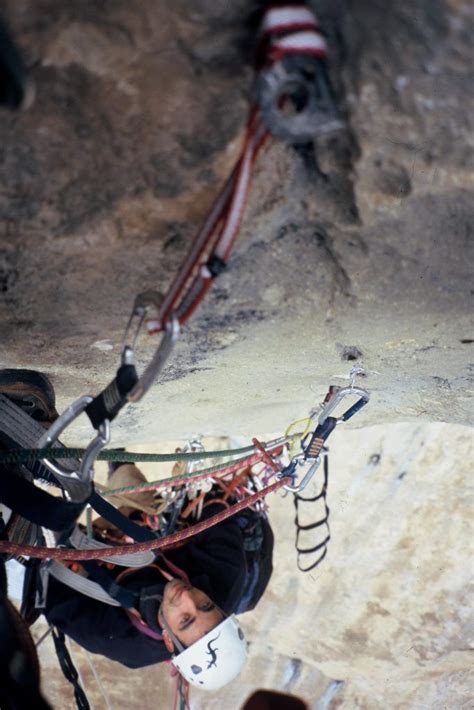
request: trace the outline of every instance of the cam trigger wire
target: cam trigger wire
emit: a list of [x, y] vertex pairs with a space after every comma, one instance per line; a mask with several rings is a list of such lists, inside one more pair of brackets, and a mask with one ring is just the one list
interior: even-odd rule
[[[295, 548], [297, 552], [297, 565], [299, 570], [303, 572], [310, 572], [322, 562], [327, 552], [327, 546], [330, 539], [330, 535], [329, 518], [330, 510], [327, 504], [328, 470], [328, 452], [325, 448], [324, 453], [323, 468], [324, 476], [323, 485], [320, 492], [315, 497], [304, 497], [297, 493], [294, 494], [295, 516], [296, 535], [295, 544]], [[324, 508], [325, 512], [324, 517], [313, 523], [302, 525], [299, 520], [299, 505], [301, 502], [306, 503], [316, 503], [321, 500], [324, 502]], [[323, 541], [318, 543], [313, 547], [300, 547], [300, 533], [315, 530], [325, 527], [326, 536]], [[317, 560], [304, 567], [302, 566], [301, 557], [310, 554], [318, 554]]]

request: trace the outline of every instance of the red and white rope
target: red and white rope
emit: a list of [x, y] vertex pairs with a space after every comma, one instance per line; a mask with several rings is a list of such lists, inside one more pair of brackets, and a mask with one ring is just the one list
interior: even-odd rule
[[294, 32], [305, 29], [313, 29], [317, 25], [317, 21], [313, 12], [306, 6], [289, 6], [283, 6], [269, 7], [264, 15], [260, 28], [260, 38], [264, 37], [268, 35], [283, 33]]
[[[156, 318], [148, 320], [147, 329], [150, 334], [158, 333], [163, 330], [172, 317], [176, 316], [181, 325], [187, 321], [201, 302], [211, 286], [215, 276], [208, 266], [210, 259], [217, 259], [222, 267], [226, 264], [234, 244], [242, 219], [250, 187], [253, 166], [268, 134], [267, 128], [263, 125], [258, 107], [254, 103], [250, 109], [241, 154], [230, 176], [216, 199], [196, 236], [190, 251], [164, 299]], [[270, 7], [265, 13], [262, 20], [256, 63], [259, 70], [281, 60], [285, 56], [297, 54], [326, 57], [326, 43], [319, 29], [315, 15], [305, 5]]]

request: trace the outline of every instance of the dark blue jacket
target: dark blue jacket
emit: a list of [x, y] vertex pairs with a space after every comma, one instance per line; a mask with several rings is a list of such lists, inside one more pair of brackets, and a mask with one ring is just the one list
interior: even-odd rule
[[[245, 540], [241, 529], [245, 523], [243, 518], [234, 516], [194, 537], [185, 546], [165, 552], [165, 558], [185, 571], [193, 585], [205, 591], [215, 603], [227, 613], [242, 612], [254, 608], [264, 591], [272, 572], [273, 535], [268, 521], [262, 517], [264, 538], [259, 550], [251, 552], [244, 550]], [[138, 668], [161, 662], [171, 657], [163, 642], [148, 637], [134, 627], [124, 609], [106, 604], [85, 596], [50, 577], [45, 612], [48, 622], [62, 630], [66, 635], [91, 652], [100, 654], [131, 668]], [[147, 567], [127, 576], [120, 584], [128, 589], [139, 592], [143, 596], [151, 594], [161, 594], [166, 582], [159, 570]], [[159, 601], [138, 605], [143, 617], [152, 628], [157, 616]], [[220, 505], [210, 505], [204, 509], [202, 519], [209, 517], [222, 509]], [[165, 568], [167, 563], [159, 558], [156, 563]]]

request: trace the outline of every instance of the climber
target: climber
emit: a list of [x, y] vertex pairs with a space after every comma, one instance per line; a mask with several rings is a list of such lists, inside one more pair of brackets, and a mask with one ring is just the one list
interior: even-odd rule
[[[49, 577], [45, 609], [45, 615], [49, 623], [56, 626], [86, 649], [120, 662], [128, 667], [137, 668], [167, 660], [175, 653], [174, 664], [186, 678], [197, 686], [215, 688], [219, 681], [231, 680], [238, 672], [245, 659], [245, 640], [233, 614], [253, 609], [264, 592], [272, 570], [273, 534], [266, 518], [258, 518], [258, 529], [247, 538], [245, 529], [256, 524], [252, 514], [229, 519], [191, 539], [186, 545], [157, 556], [155, 564], [140, 569], [118, 573], [117, 568], [110, 572], [120, 587], [137, 596], [133, 608], [125, 609], [98, 601], [70, 588], [53, 577]], [[222, 509], [222, 503], [217, 498], [204, 508], [201, 520], [206, 519]], [[219, 658], [226, 656], [232, 666], [224, 676]], [[194, 677], [195, 668], [203, 669], [201, 675]], [[259, 547], [251, 552], [245, 547]]]
[[[250, 511], [246, 511], [202, 532], [180, 547], [156, 555], [153, 564], [139, 568], [114, 567], [108, 570], [99, 562], [90, 562], [75, 568], [77, 578], [95, 581], [106, 590], [109, 601], [99, 600], [66, 584], [44, 566], [36, 577], [36, 584], [42, 598], [43, 611], [49, 623], [91, 652], [98, 653], [132, 668], [138, 668], [171, 659], [177, 670], [192, 684], [203, 689], [215, 689], [232, 680], [240, 671], [246, 656], [246, 643], [235, 614], [253, 609], [264, 592], [272, 571], [273, 535], [266, 516]], [[34, 377], [35, 390], [30, 393], [28, 382], [32, 381], [31, 373], [26, 377], [23, 370], [15, 380], [15, 371], [11, 370], [5, 375], [0, 374], [0, 393], [14, 400], [16, 405], [30, 410], [44, 424], [55, 418], [54, 391], [45, 376]], [[115, 501], [132, 518], [138, 511], [149, 512], [151, 501], [143, 492]], [[145, 479], [135, 465], [112, 466], [112, 482], [130, 483]], [[201, 520], [209, 518], [226, 505], [222, 491], [211, 490], [206, 495]]]

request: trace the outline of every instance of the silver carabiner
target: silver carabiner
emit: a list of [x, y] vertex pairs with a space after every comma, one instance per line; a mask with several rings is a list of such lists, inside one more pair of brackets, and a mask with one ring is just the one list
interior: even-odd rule
[[[287, 485], [283, 486], [283, 489], [294, 493], [300, 492], [304, 490], [311, 480], [319, 467], [321, 463], [321, 458], [319, 455], [313, 462], [300, 483], [296, 485]], [[297, 462], [301, 465], [304, 463], [303, 458]]]
[[[100, 451], [110, 440], [110, 423], [106, 419], [99, 427], [97, 436], [90, 443], [85, 452], [79, 470], [68, 469], [46, 458], [41, 459], [42, 463], [54, 474], [63, 477], [71, 478], [76, 476], [82, 483], [90, 483], [93, 472], [93, 465]], [[93, 397], [85, 395], [75, 401], [58, 417], [40, 439], [38, 443], [38, 448], [54, 447], [60, 436], [73, 421], [84, 412], [88, 405], [93, 401]], [[61, 449], [57, 447], [51, 449], [57, 459], [61, 459]]]
[[[185, 444], [182, 450], [183, 453], [192, 452], [196, 453], [205, 451], [204, 445], [202, 444], [201, 435], [192, 438]], [[198, 460], [189, 460], [186, 464], [186, 473], [191, 473], [198, 469], [200, 465], [203, 461], [203, 459]]]
[[353, 395], [360, 397], [357, 402], [346, 410], [338, 419], [338, 423], [347, 421], [359, 411], [370, 400], [370, 394], [365, 390], [358, 387], [351, 386], [339, 390], [327, 403], [324, 407], [318, 419], [319, 426], [323, 424], [329, 416], [336, 408], [345, 397]]
[[[163, 337], [150, 362], [136, 384], [127, 395], [127, 400], [131, 402], [138, 402], [150, 388], [165, 365], [180, 334], [180, 326], [177, 317], [172, 317], [168, 322], [164, 330]], [[150, 308], [158, 310], [163, 298], [161, 294], [153, 291], [146, 291], [136, 297], [133, 310], [125, 331], [122, 347], [122, 364], [132, 365], [134, 361], [134, 350], [138, 334], [144, 322]], [[131, 345], [126, 342], [135, 317], [138, 321]]]

